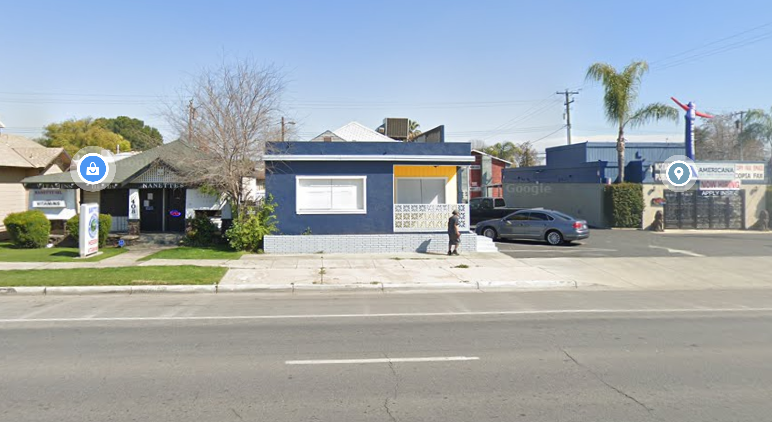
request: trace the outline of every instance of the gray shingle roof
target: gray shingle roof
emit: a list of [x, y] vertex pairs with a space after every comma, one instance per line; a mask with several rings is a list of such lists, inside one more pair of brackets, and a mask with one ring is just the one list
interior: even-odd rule
[[38, 168], [46, 168], [58, 157], [64, 152], [64, 148], [47, 148], [28, 138], [18, 135], [0, 134], [0, 166], [9, 167], [29, 168], [33, 169]]
[[[119, 184], [128, 182], [136, 175], [156, 161], [162, 162], [173, 169], [181, 169], [179, 167], [185, 158], [198, 153], [195, 149], [191, 147], [183, 141], [174, 141], [129, 157], [123, 159], [115, 163], [116, 169], [116, 174], [112, 183]], [[27, 184], [52, 183], [72, 183], [72, 177], [68, 171], [64, 173], [36, 176], [26, 178], [21, 182]]]

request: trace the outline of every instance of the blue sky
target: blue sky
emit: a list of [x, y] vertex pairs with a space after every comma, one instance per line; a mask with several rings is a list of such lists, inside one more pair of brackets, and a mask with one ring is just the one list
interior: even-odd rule
[[[670, 96], [697, 102], [700, 109], [717, 113], [772, 106], [770, 70], [772, 63], [772, 4], [756, 0], [735, 4], [716, 1], [688, 2], [658, 1], [638, 2], [602, 1], [326, 1], [223, 2], [186, 1], [5, 1], [0, 9], [0, 119], [7, 127], [4, 132], [38, 136], [45, 124], [70, 118], [128, 115], [160, 128], [167, 138], [175, 136], [160, 114], [164, 102], [171, 100], [180, 86], [204, 67], [215, 65], [223, 59], [246, 57], [281, 67], [287, 74], [286, 115], [297, 122], [300, 135], [306, 138], [355, 120], [374, 128], [386, 117], [408, 117], [419, 121], [425, 130], [444, 123], [449, 140], [536, 141], [539, 149], [565, 142], [562, 102], [555, 92], [564, 88], [581, 89], [572, 110], [574, 141], [614, 139], [614, 131], [603, 119], [600, 86], [584, 83], [584, 73], [592, 62], [605, 61], [621, 68], [634, 59], [646, 59], [653, 65], [643, 84], [641, 102], [668, 102]], [[682, 141], [683, 123], [651, 125], [628, 133], [631, 140]]]

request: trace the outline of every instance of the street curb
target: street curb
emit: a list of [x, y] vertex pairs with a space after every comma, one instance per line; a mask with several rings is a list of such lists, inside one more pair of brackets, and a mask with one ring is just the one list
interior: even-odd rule
[[319, 292], [394, 292], [451, 291], [519, 290], [578, 288], [573, 282], [565, 281], [554, 281], [532, 280], [530, 281], [504, 282], [463, 282], [423, 284], [412, 283], [344, 284], [281, 284], [199, 285], [163, 285], [141, 286], [66, 286], [44, 287], [0, 287], [0, 296], [61, 295], [157, 294], [192, 293], [282, 293]]

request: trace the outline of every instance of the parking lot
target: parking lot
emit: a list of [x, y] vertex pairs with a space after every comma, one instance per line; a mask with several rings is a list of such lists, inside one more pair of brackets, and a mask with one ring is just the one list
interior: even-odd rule
[[592, 230], [589, 239], [562, 246], [550, 246], [543, 242], [500, 240], [496, 242], [499, 251], [513, 257], [522, 258], [578, 257], [685, 257], [754, 256], [772, 256], [772, 233], [749, 232], [687, 231], [671, 231], [660, 233], [636, 230]]

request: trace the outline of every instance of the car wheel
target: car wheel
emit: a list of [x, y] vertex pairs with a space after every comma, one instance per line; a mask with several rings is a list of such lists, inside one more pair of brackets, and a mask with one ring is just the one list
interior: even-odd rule
[[547, 243], [554, 246], [562, 244], [564, 241], [563, 235], [558, 231], [551, 231], [546, 234], [546, 239]]
[[496, 240], [498, 236], [496, 230], [490, 227], [488, 227], [483, 230], [483, 234], [484, 236], [493, 240]]

